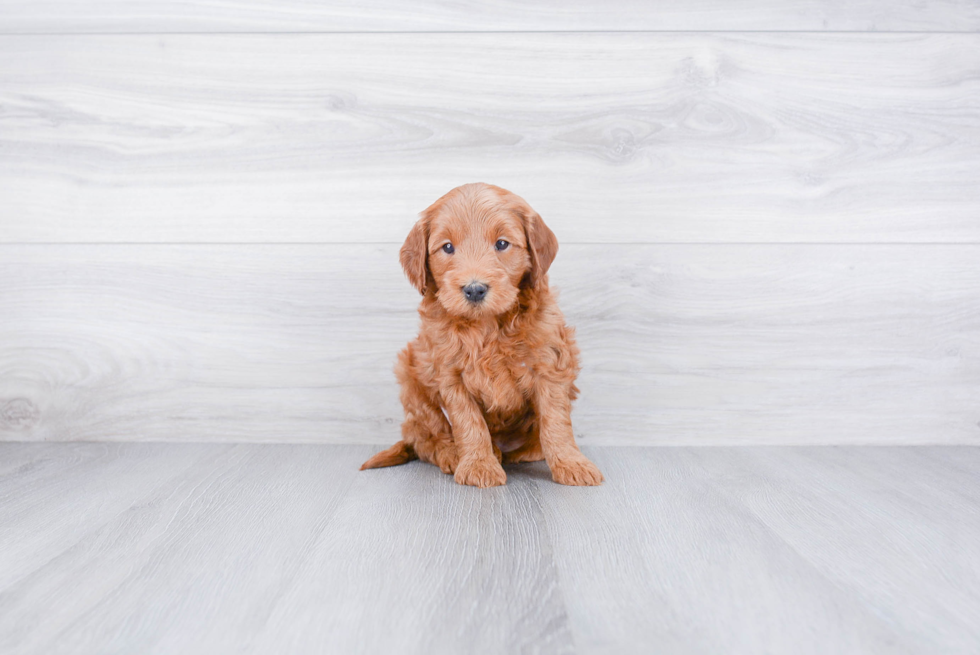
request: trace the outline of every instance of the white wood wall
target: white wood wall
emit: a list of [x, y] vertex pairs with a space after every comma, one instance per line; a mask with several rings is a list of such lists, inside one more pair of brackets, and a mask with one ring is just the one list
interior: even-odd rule
[[233, 2], [198, 4], [152, 0], [73, 3], [0, 0], [0, 440], [218, 440], [387, 443], [396, 439], [401, 413], [391, 368], [397, 350], [415, 333], [417, 296], [398, 268], [396, 250], [419, 210], [453, 186], [479, 179], [513, 189], [543, 214], [563, 244], [551, 276], [569, 320], [577, 326], [585, 363], [574, 421], [583, 444], [872, 443], [978, 443], [980, 434], [980, 2], [695, 1], [679, 4], [578, 0], [563, 3]]

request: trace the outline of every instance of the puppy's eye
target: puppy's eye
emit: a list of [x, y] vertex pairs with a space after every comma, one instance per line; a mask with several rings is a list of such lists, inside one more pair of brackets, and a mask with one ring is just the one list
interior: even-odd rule
[[510, 246], [509, 242], [503, 239], [498, 239], [495, 244], [496, 251], [501, 251], [505, 250]]
[[442, 246], [442, 250], [446, 253], [449, 254], [453, 254], [454, 252], [454, 248], [452, 244], [451, 243], [447, 243]]

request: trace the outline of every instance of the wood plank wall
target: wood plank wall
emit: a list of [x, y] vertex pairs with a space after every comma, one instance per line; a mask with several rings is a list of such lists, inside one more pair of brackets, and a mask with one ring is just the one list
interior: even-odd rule
[[582, 345], [585, 366], [574, 421], [584, 444], [978, 443], [980, 436], [980, 2], [695, 1], [682, 4], [580, 1], [558, 3], [306, 2], [194, 4], [156, 1], [67, 3], [0, 0], [0, 440], [132, 440], [384, 443], [395, 440], [401, 413], [391, 368], [396, 351], [414, 334], [416, 296], [398, 268], [396, 251], [418, 211], [454, 185], [481, 179], [525, 196], [558, 234], [562, 247], [551, 276]]

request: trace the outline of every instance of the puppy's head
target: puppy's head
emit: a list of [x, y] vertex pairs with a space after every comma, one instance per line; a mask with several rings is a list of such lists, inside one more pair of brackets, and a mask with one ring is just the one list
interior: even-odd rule
[[545, 284], [545, 276], [558, 250], [557, 239], [538, 214], [520, 197], [496, 186], [478, 183], [457, 187], [426, 209], [408, 236], [400, 252], [400, 261], [410, 281], [423, 295], [432, 291], [439, 303], [452, 315], [470, 318], [500, 315], [511, 309], [516, 302], [521, 288]]

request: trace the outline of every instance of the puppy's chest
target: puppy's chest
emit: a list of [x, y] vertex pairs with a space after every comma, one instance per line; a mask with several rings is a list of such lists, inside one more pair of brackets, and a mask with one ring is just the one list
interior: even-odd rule
[[465, 388], [483, 407], [486, 411], [504, 413], [516, 412], [525, 407], [533, 379], [533, 372], [525, 362], [527, 353], [521, 347], [508, 347], [508, 345], [490, 344], [465, 354], [461, 374], [461, 378]]

